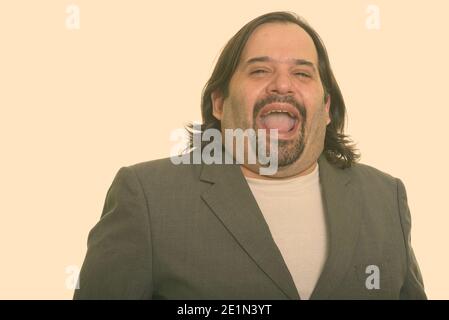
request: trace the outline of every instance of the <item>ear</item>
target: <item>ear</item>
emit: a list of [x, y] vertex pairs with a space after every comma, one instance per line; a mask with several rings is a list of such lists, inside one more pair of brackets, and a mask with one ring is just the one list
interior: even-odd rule
[[325, 105], [325, 109], [327, 118], [326, 121], [326, 125], [327, 125], [331, 122], [330, 113], [331, 98], [330, 94], [327, 94]]
[[223, 107], [224, 101], [223, 94], [218, 90], [217, 90], [211, 93], [212, 108], [214, 109], [212, 110], [213, 116], [219, 120], [222, 120], [223, 114]]

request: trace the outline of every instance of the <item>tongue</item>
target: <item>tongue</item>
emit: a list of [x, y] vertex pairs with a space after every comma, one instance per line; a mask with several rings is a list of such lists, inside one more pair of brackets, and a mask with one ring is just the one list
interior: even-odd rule
[[267, 129], [278, 129], [279, 133], [283, 132], [287, 132], [291, 130], [294, 126], [295, 124], [295, 120], [291, 117], [288, 115], [284, 113], [272, 113], [262, 118], [262, 120], [264, 124]]

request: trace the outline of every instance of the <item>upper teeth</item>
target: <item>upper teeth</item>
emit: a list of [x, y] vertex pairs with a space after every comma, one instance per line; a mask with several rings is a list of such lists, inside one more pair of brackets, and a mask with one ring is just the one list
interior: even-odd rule
[[294, 115], [290, 112], [283, 110], [271, 110], [264, 115], [267, 115], [275, 112], [279, 112], [288, 113], [289, 116], [294, 117]]

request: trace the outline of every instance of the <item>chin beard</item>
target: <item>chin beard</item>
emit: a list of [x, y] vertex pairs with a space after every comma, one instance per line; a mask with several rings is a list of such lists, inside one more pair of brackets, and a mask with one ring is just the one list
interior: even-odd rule
[[[292, 140], [284, 140], [278, 139], [278, 167], [285, 167], [290, 165], [294, 163], [299, 160], [304, 151], [305, 147], [305, 128], [304, 123], [300, 129], [300, 135], [296, 139]], [[271, 155], [270, 146], [265, 146], [266, 153]], [[258, 141], [257, 144], [258, 147]]]
[[285, 167], [290, 165], [296, 162], [301, 156], [304, 150], [305, 146], [303, 136], [302, 136], [292, 141], [280, 140], [278, 142], [278, 167]]

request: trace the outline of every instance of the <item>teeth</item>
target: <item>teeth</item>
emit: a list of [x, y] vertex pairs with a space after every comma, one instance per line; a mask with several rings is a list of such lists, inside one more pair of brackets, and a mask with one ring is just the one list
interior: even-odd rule
[[279, 112], [286, 113], [291, 117], [295, 117], [292, 113], [284, 110], [273, 110], [269, 111], [269, 112], [264, 115], [267, 115], [275, 112]]

